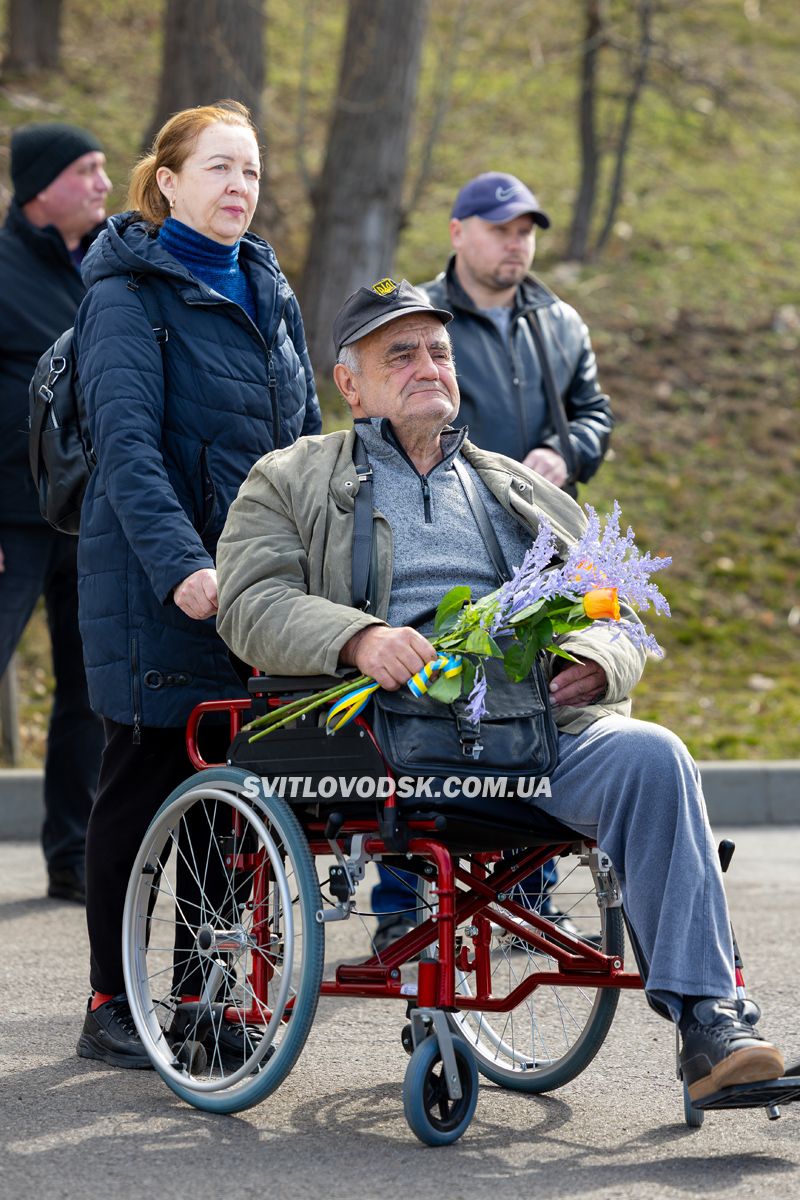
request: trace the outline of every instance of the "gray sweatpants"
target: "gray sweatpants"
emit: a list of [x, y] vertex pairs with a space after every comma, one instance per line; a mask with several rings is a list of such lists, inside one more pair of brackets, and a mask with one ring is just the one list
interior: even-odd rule
[[711, 837], [698, 769], [682, 742], [662, 726], [621, 717], [604, 717], [578, 735], [559, 734], [559, 764], [551, 776], [552, 797], [537, 796], [536, 805], [595, 841], [613, 862], [620, 881], [625, 909], [649, 965], [647, 991], [667, 1005], [675, 1021], [679, 1020], [684, 995], [736, 998], [733, 953], [728, 911], [716, 849]]

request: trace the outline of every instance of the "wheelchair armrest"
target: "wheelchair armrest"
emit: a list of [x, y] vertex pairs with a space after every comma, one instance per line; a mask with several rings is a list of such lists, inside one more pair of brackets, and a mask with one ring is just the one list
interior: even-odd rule
[[250, 677], [247, 682], [248, 693], [252, 695], [271, 694], [280, 694], [300, 692], [313, 692], [325, 690], [347, 682], [347, 675], [339, 676], [318, 675], [314, 676], [281, 676], [259, 675]]

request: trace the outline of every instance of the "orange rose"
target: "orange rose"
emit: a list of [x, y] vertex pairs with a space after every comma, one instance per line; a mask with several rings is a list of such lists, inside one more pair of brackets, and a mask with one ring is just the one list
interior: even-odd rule
[[586, 616], [593, 620], [603, 619], [620, 620], [620, 610], [617, 588], [602, 588], [591, 590], [583, 596], [583, 605]]

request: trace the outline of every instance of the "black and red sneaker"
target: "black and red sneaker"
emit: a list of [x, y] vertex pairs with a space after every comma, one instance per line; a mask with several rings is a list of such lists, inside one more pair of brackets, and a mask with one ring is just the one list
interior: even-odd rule
[[152, 1065], [137, 1032], [126, 995], [122, 992], [92, 1011], [90, 998], [82, 1032], [77, 1045], [78, 1056], [103, 1062], [114, 1067], [130, 1069], [150, 1069]]

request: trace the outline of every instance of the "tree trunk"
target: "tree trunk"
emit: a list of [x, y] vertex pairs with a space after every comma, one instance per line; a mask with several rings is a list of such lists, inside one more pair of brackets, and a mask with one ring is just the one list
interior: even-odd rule
[[598, 256], [605, 247], [614, 225], [617, 209], [622, 196], [626, 163], [636, 110], [647, 79], [653, 42], [653, 0], [639, 0], [638, 11], [640, 31], [636, 62], [633, 71], [630, 89], [627, 96], [616, 150], [614, 171], [610, 187], [606, 216], [593, 253]]
[[4, 67], [9, 72], [25, 74], [43, 69], [58, 70], [60, 63], [60, 30], [62, 10], [62, 0], [8, 0], [7, 13], [7, 52]]
[[245, 104], [253, 115], [255, 124], [260, 127], [265, 71], [265, 0], [167, 0], [164, 16], [162, 67], [156, 111], [145, 138], [145, 147], [149, 148], [158, 129], [174, 112], [222, 99], [235, 99]]
[[313, 192], [314, 213], [301, 290], [304, 319], [312, 362], [319, 376], [327, 375], [334, 361], [331, 332], [334, 317], [345, 298], [356, 289], [391, 274], [396, 245], [403, 216], [403, 186], [428, 0], [350, 0], [345, 38], [324, 165]]
[[596, 109], [598, 58], [604, 34], [603, 0], [586, 0], [585, 13], [586, 19], [585, 34], [581, 57], [581, 88], [579, 104], [579, 135], [581, 154], [581, 168], [580, 183], [573, 213], [566, 254], [568, 259], [586, 261], [589, 235], [597, 194], [600, 157], [596, 128]]

